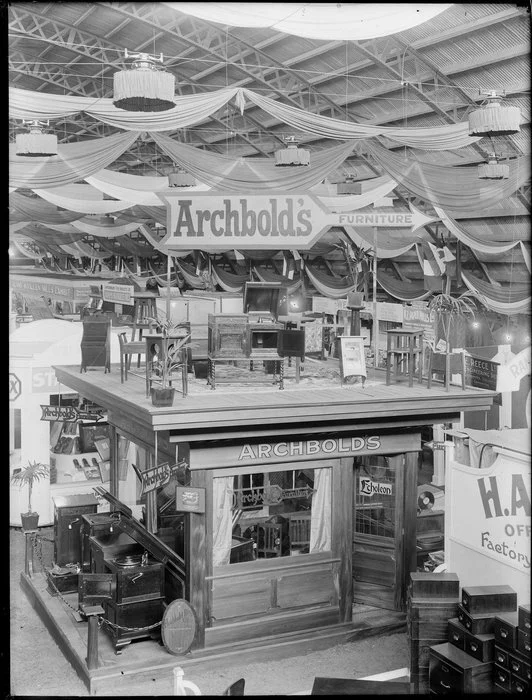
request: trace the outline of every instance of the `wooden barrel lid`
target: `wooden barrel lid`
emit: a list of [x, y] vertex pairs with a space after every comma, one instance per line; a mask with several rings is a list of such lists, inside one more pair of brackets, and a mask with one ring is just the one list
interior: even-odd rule
[[168, 652], [174, 655], [182, 655], [188, 652], [194, 640], [197, 626], [196, 615], [191, 605], [186, 600], [178, 599], [171, 602], [165, 610], [163, 615], [161, 627], [161, 635], [163, 643]]

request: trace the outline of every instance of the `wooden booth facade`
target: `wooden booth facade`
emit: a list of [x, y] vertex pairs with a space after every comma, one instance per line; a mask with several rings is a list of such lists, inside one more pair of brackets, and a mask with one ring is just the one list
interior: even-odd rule
[[[362, 603], [392, 611], [404, 611], [409, 573], [416, 570], [417, 473], [421, 426], [459, 420], [461, 411], [489, 409], [495, 393], [477, 389], [405, 388], [375, 383], [369, 390], [361, 386], [320, 388], [303, 387], [287, 391], [191, 393], [168, 408], [155, 408], [145, 396], [141, 377], [121, 384], [118, 372], [97, 370], [81, 374], [77, 367], [55, 367], [58, 380], [105, 409], [110, 431], [110, 495], [105, 506], [118, 511], [124, 530], [166, 568], [167, 581], [181, 581], [180, 587], [164, 585], [165, 607], [177, 596], [187, 600], [193, 609], [196, 623], [191, 651], [201, 653], [256, 639], [277, 639], [283, 635], [344, 627], [352, 621], [353, 603]], [[132, 441], [137, 451], [126, 467], [120, 458], [122, 441]]]

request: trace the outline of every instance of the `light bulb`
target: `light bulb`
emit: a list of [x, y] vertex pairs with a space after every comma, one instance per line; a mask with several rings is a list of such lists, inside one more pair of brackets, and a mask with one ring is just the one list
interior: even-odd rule
[[472, 327], [476, 329], [479, 328], [480, 325], [479, 322], [476, 321], [472, 323]]
[[512, 336], [509, 334], [507, 334], [505, 338], [507, 342], [512, 340]]

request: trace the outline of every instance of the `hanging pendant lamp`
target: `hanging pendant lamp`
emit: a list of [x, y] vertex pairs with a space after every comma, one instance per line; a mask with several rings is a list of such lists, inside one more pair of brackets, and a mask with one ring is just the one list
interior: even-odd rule
[[308, 166], [310, 162], [310, 153], [307, 149], [298, 148], [298, 142], [294, 136], [290, 136], [285, 139], [287, 147], [275, 152], [275, 166]]
[[179, 188], [186, 187], [190, 187], [196, 185], [196, 180], [191, 174], [187, 172], [182, 168], [177, 168], [179, 169], [175, 170], [168, 175], [169, 187], [175, 187]]
[[132, 70], [119, 71], [113, 75], [113, 88], [114, 92], [113, 103], [116, 107], [129, 111], [156, 112], [164, 111], [174, 107], [175, 81], [174, 75], [157, 67], [156, 63], [163, 63], [163, 55], [157, 58], [145, 53], [129, 54], [126, 48], [125, 57], [133, 59]]
[[488, 162], [478, 165], [478, 179], [485, 179], [494, 180], [501, 179], [509, 179], [509, 165], [500, 162], [495, 153], [491, 153], [488, 157]]
[[504, 93], [500, 94], [496, 90], [480, 93], [486, 96], [486, 102], [478, 109], [469, 114], [469, 136], [487, 136], [508, 135], [520, 132], [520, 127], [521, 113], [519, 108], [515, 106], [501, 105], [501, 98], [504, 97]]
[[49, 126], [49, 121], [43, 122], [36, 120], [22, 123], [29, 126], [29, 133], [16, 134], [16, 155], [21, 156], [34, 157], [53, 156], [57, 155], [57, 136], [54, 134], [47, 134], [43, 133], [44, 126]]
[[360, 195], [362, 192], [362, 188], [361, 183], [355, 181], [355, 176], [351, 174], [346, 176], [344, 182], [337, 183], [337, 195], [348, 195], [355, 194]]

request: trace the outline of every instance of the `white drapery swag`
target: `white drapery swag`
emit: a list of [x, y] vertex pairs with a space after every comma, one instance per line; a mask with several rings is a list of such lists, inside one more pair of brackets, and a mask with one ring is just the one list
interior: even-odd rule
[[331, 550], [331, 480], [332, 468], [320, 468], [314, 470], [314, 486], [315, 492], [312, 496], [310, 540], [309, 553], [325, 551]]
[[198, 18], [228, 26], [255, 28], [267, 28], [292, 35], [321, 40], [362, 40], [394, 34], [419, 25], [438, 15], [451, 6], [450, 4], [423, 4], [355, 3], [256, 3], [249, 4], [237, 3], [205, 3], [201, 2], [187, 3], [165, 2], [164, 4], [178, 11]]
[[[176, 97], [176, 111], [131, 113], [115, 108], [112, 103], [103, 110], [85, 109], [84, 99], [94, 103], [90, 98], [50, 95], [32, 91], [9, 88], [9, 117], [17, 119], [56, 119], [81, 111], [109, 124], [130, 131], [164, 132], [171, 131], [203, 121], [234, 96], [237, 108], [244, 112], [246, 98], [250, 102], [278, 120], [299, 130], [323, 137], [338, 140], [358, 140], [384, 136], [404, 146], [433, 151], [456, 149], [476, 143], [481, 137], [469, 136], [469, 121], [433, 127], [384, 127], [357, 123], [320, 115], [294, 106], [282, 104], [273, 99], [256, 93], [246, 88], [237, 88], [199, 95]], [[191, 106], [191, 102], [203, 105], [202, 109], [194, 110]], [[102, 104], [106, 101], [102, 98], [96, 102]]]
[[230, 557], [232, 541], [232, 512], [233, 490], [233, 476], [226, 477], [217, 477], [213, 479], [213, 566], [224, 566], [230, 563]]

